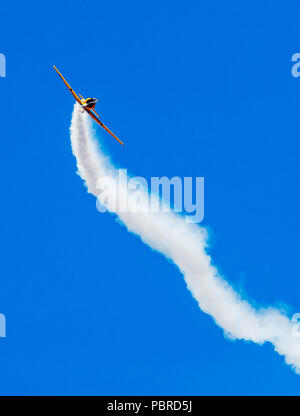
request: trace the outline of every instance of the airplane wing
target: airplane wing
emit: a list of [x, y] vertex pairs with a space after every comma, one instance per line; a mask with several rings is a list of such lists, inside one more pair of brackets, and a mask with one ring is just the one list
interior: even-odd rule
[[56, 71], [72, 94], [77, 102], [80, 104], [81, 104], [81, 99], [79, 97], [74, 91], [62, 75], [55, 66], [53, 66]]
[[[101, 121], [98, 117], [99, 117], [95, 110], [91, 110], [83, 106], [83, 107], [85, 110], [93, 119], [95, 121], [111, 135], [121, 144], [124, 145], [124, 143], [108, 129]], [[97, 115], [97, 116], [93, 113], [95, 112]]]

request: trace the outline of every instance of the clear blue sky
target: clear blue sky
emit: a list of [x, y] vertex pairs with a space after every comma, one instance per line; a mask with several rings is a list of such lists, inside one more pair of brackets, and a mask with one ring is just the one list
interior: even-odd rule
[[69, 129], [73, 100], [51, 67], [55, 63], [79, 93], [100, 98], [98, 110], [107, 124], [126, 141], [125, 149], [107, 135], [101, 135], [115, 162], [138, 176], [205, 176], [205, 224], [211, 232], [210, 252], [221, 273], [239, 290], [260, 305], [288, 305], [290, 313], [300, 312], [299, 247], [300, 222], [299, 117], [300, 80], [291, 76], [291, 55], [300, 51], [299, 2], [292, 0], [285, 4], [272, 1], [187, 1], [147, 1], [53, 1], [5, 2], [1, 5], [0, 50], [7, 58], [7, 79], [0, 78], [2, 145], [0, 172], [2, 178], [0, 311], [7, 316], [7, 339], [0, 339], [0, 394], [36, 394], [299, 394], [300, 379], [268, 345], [262, 347], [252, 344], [225, 340], [222, 331], [200, 310], [188, 291], [180, 274], [174, 266], [130, 234], [110, 216], [97, 213], [94, 198], [87, 194], [76, 169], [69, 142]]

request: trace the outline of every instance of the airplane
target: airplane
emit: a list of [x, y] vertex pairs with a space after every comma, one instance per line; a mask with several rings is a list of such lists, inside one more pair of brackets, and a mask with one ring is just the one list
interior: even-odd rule
[[103, 124], [95, 110], [96, 103], [98, 102], [98, 99], [94, 98], [90, 98], [84, 99], [85, 98], [81, 95], [78, 96], [71, 87], [66, 80], [58, 70], [55, 66], [53, 66], [56, 71], [63, 81], [77, 102], [81, 105], [82, 109], [82, 111], [86, 111], [91, 117], [94, 121], [95, 121], [111, 135], [121, 144], [124, 145], [124, 143], [116, 136]]

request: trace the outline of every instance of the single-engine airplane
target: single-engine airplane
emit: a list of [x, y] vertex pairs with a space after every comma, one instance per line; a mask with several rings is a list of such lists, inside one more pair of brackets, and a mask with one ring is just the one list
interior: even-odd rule
[[96, 113], [95, 108], [96, 104], [99, 100], [95, 98], [90, 98], [84, 99], [79, 93], [79, 96], [77, 95], [62, 75], [55, 66], [53, 66], [56, 71], [72, 94], [75, 99], [81, 106], [83, 110], [81, 111], [86, 111], [91, 117], [94, 120], [120, 143], [123, 145], [125, 144], [117, 137], [102, 123], [98, 114]]

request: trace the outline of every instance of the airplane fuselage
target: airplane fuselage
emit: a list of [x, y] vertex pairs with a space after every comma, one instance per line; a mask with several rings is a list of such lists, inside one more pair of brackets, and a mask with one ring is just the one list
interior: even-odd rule
[[82, 101], [82, 105], [87, 108], [90, 109], [94, 109], [98, 100], [95, 98], [86, 98], [88, 99], [83, 99]]

